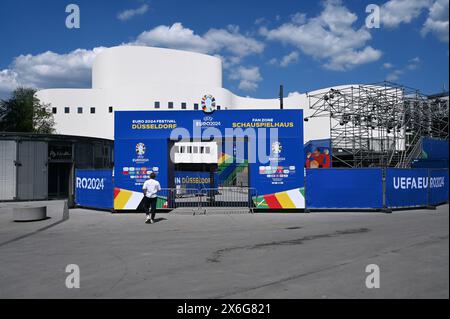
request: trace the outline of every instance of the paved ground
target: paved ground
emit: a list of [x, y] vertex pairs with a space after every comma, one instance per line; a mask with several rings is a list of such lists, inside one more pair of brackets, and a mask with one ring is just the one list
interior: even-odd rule
[[[50, 220], [32, 223], [12, 223], [9, 205], [0, 203], [0, 298], [322, 298], [449, 298], [449, 219], [448, 204], [435, 211], [421, 210], [396, 212], [392, 214], [372, 213], [253, 214], [199, 216], [160, 214], [158, 223], [151, 225], [144, 224], [142, 215], [115, 215], [105, 212], [76, 209], [70, 210], [70, 219], [62, 219], [62, 202], [53, 202], [49, 209]], [[365, 285], [365, 267], [369, 264], [378, 264], [381, 272], [381, 288], [368, 290]], [[65, 286], [67, 264], [78, 264], [81, 271], [81, 288], [68, 290]]]

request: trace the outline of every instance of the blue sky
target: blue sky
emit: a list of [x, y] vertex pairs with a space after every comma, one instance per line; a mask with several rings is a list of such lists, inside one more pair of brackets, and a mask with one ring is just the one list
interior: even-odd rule
[[[105, 47], [127, 44], [166, 47], [191, 50], [222, 57], [224, 62], [224, 86], [237, 94], [262, 98], [277, 97], [279, 84], [284, 84], [286, 95], [291, 92], [305, 92], [334, 85], [354, 83], [371, 83], [388, 80], [416, 88], [427, 94], [439, 92], [448, 87], [449, 70], [448, 27], [448, 0], [395, 0], [375, 1], [347, 0], [309, 1], [279, 0], [275, 1], [237, 0], [220, 1], [216, 0], [179, 1], [169, 0], [74, 0], [70, 1], [42, 0], [38, 1], [20, 0], [1, 0], [0, 5], [0, 97], [6, 97], [16, 86], [29, 86], [37, 88], [62, 87], [90, 87], [90, 67], [95, 56]], [[67, 14], [64, 9], [70, 3], [78, 4], [81, 12], [81, 29], [68, 29], [65, 25]], [[380, 6], [380, 27], [368, 29], [365, 24], [366, 8], [370, 3]]]

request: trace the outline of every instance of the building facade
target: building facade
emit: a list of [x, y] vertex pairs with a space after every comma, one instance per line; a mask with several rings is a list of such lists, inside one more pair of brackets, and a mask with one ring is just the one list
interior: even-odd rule
[[[120, 110], [147, 111], [171, 110], [177, 111], [202, 109], [202, 98], [206, 97], [214, 98], [217, 109], [280, 109], [280, 99], [259, 99], [237, 96], [222, 86], [222, 63], [219, 58], [198, 53], [162, 48], [130, 46], [120, 46], [107, 49], [100, 53], [94, 62], [92, 70], [92, 89], [48, 89], [37, 92], [37, 97], [44, 103], [49, 103], [55, 118], [57, 133], [110, 139], [114, 139], [114, 111]], [[330, 122], [328, 118], [313, 118], [305, 124], [305, 142], [315, 139], [329, 138]], [[303, 109], [305, 118], [314, 112], [309, 109], [309, 100], [307, 94], [294, 94], [284, 98], [284, 109]], [[324, 89], [310, 93], [330, 90]]]

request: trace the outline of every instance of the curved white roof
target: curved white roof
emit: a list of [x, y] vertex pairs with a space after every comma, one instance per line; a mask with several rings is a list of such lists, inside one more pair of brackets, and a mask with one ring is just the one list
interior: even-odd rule
[[220, 59], [216, 57], [198, 53], [178, 50], [152, 47], [132, 46], [119, 46], [104, 50], [98, 55], [93, 64], [92, 73], [92, 82], [93, 88], [109, 89], [114, 88], [121, 88], [137, 86], [141, 87], [166, 84], [172, 87], [182, 84], [189, 84], [195, 86], [222, 87], [222, 63]]

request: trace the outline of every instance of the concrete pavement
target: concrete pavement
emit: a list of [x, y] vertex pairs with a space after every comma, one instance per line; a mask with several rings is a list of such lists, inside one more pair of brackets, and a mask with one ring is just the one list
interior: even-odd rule
[[[10, 206], [0, 204], [0, 298], [449, 298], [449, 218], [448, 205], [440, 206], [436, 211], [424, 210], [399, 211], [392, 214], [374, 213], [323, 213], [301, 214], [273, 213], [199, 216], [159, 214], [157, 224], [149, 225], [144, 223], [144, 216], [136, 214], [128, 215], [72, 208], [69, 219], [62, 217], [62, 202], [52, 202], [49, 212], [50, 219], [32, 223], [14, 223], [9, 212]], [[64, 270], [68, 264], [76, 264], [81, 268], [81, 289], [67, 289], [64, 283], [68, 274]], [[380, 269], [380, 289], [367, 289], [365, 284], [367, 264], [377, 264]]]

